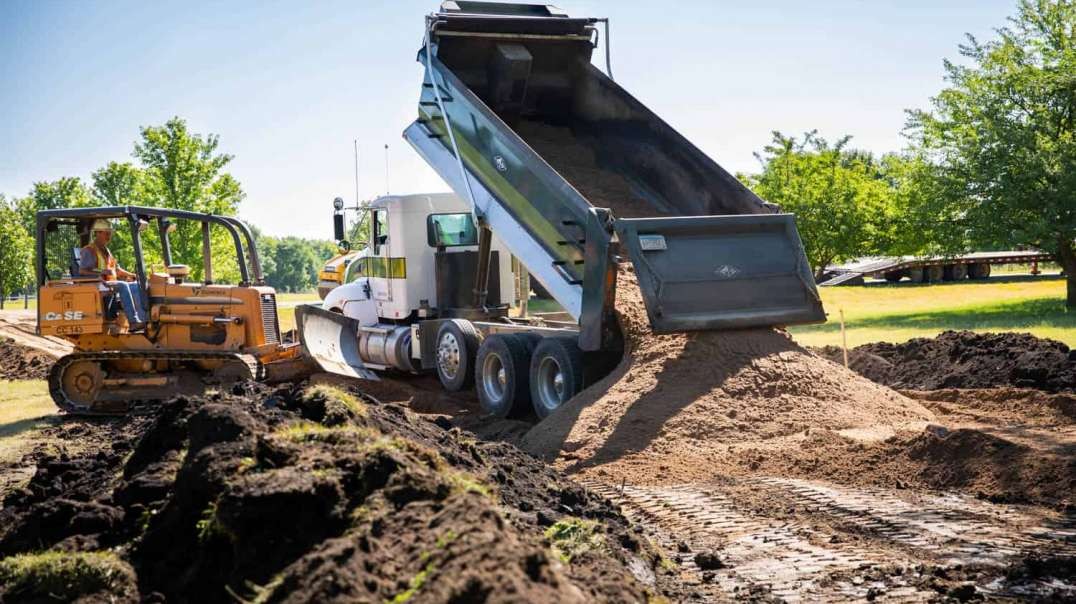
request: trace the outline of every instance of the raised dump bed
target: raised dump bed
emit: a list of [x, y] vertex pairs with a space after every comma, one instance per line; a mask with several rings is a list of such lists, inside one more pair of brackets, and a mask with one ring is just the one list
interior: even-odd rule
[[651, 322], [657, 331], [735, 328], [823, 321], [824, 315], [792, 217], [759, 198], [590, 62], [598, 33], [596, 19], [571, 18], [548, 6], [446, 1], [439, 12], [427, 18], [427, 36], [418, 58], [427, 68], [416, 121], [404, 132], [406, 137], [463, 199], [471, 200], [477, 220], [493, 229], [562, 306], [581, 322], [583, 348], [595, 349], [615, 291], [615, 263], [621, 253], [635, 264]]

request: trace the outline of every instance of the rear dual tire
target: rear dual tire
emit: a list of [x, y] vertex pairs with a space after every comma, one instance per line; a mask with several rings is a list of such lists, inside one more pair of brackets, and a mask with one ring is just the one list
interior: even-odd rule
[[527, 340], [516, 334], [494, 334], [485, 338], [478, 350], [475, 366], [475, 382], [480, 405], [486, 413], [499, 418], [526, 416], [530, 411], [530, 395], [528, 373], [532, 348]]
[[574, 339], [553, 337], [545, 338], [532, 334], [494, 334], [487, 337], [479, 348], [475, 364], [475, 382], [480, 404], [484, 412], [499, 418], [524, 417], [532, 413], [542, 420], [581, 391], [584, 383], [583, 356]]

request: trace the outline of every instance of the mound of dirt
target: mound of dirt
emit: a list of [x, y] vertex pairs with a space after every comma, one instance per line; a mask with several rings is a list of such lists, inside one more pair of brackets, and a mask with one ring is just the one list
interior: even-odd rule
[[[335, 601], [530, 602], [637, 601], [683, 593], [679, 580], [661, 567], [661, 557], [611, 504], [509, 444], [479, 442], [441, 420], [429, 421], [393, 404], [367, 404], [352, 393], [324, 386], [270, 388], [252, 383], [225, 394], [179, 399], [163, 404], [154, 418], [118, 420], [132, 433], [83, 456], [59, 456], [44, 450], [35, 453], [38, 470], [28, 486], [6, 497], [0, 519], [0, 566], [15, 568], [18, 581], [0, 587], [0, 601], [33, 598], [37, 592], [15, 556], [43, 556], [69, 569], [78, 556], [104, 556], [134, 573], [135, 584], [114, 595], [116, 601]], [[64, 593], [69, 598], [95, 594], [100, 584], [91, 582], [83, 593]], [[56, 580], [55, 565], [45, 566], [45, 579]]]
[[[877, 343], [863, 345], [849, 351], [849, 367], [875, 382], [897, 388], [924, 390], [951, 388], [990, 388], [1008, 386], [1039, 389], [1051, 392], [1076, 392], [1076, 352], [1060, 342], [1039, 338], [1027, 333], [992, 333], [982, 334], [966, 331], [947, 331], [934, 338], [916, 338], [901, 344]], [[818, 352], [836, 362], [841, 362], [841, 349], [829, 345]]]
[[46, 379], [49, 371], [54, 362], [55, 358], [41, 351], [21, 345], [10, 339], [0, 338], [0, 379], [7, 380], [35, 380]]
[[784, 333], [770, 329], [653, 335], [631, 266], [622, 265], [619, 270], [616, 306], [627, 347], [622, 361], [612, 373], [581, 393], [529, 432], [524, 439], [524, 448], [570, 471], [598, 469], [595, 474], [606, 479], [625, 479], [636, 483], [693, 480], [711, 477], [724, 461], [726, 446], [772, 441], [817, 429], [886, 429], [929, 421], [933, 415], [918, 403], [801, 348]]

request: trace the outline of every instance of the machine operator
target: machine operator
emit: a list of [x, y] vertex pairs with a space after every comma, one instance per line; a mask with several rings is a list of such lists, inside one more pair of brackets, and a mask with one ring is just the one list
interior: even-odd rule
[[145, 327], [145, 312], [142, 307], [141, 293], [134, 273], [125, 270], [118, 265], [108, 246], [113, 234], [113, 228], [109, 221], [102, 219], [94, 220], [91, 232], [91, 242], [80, 250], [79, 270], [81, 276], [99, 276], [107, 287], [118, 296], [128, 319], [130, 331], [137, 331]]

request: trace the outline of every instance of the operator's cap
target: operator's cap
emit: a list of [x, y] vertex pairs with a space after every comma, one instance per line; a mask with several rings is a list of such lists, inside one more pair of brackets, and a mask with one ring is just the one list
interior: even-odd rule
[[93, 224], [91, 230], [92, 232], [101, 231], [113, 231], [112, 223], [105, 219], [96, 219]]

